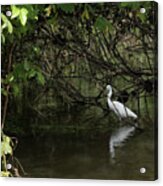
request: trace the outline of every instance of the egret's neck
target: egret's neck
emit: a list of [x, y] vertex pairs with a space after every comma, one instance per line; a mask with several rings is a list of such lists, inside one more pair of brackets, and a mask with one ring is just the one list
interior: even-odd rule
[[108, 98], [112, 99], [111, 98], [112, 94], [112, 89], [110, 87], [108, 94]]

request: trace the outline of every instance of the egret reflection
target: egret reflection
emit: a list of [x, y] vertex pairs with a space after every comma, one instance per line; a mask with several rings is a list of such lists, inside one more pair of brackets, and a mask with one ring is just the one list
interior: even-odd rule
[[128, 125], [120, 127], [114, 131], [111, 135], [109, 142], [109, 148], [110, 156], [112, 159], [115, 158], [115, 149], [118, 147], [122, 147], [126, 141], [128, 139], [132, 136], [134, 135], [136, 128], [136, 124], [133, 126]]

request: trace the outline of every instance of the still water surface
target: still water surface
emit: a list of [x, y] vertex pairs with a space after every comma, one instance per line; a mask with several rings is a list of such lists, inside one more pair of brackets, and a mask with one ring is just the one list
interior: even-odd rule
[[[118, 143], [117, 148], [114, 148], [114, 154], [112, 154], [109, 147], [110, 147], [111, 140], [118, 139], [118, 135], [120, 135], [119, 138], [123, 138], [123, 134], [124, 128], [119, 128], [113, 132], [107, 133], [109, 135], [103, 134], [96, 139], [90, 139], [87, 137], [78, 138], [61, 136], [60, 137], [52, 136], [47, 136], [37, 139], [31, 138], [21, 139], [18, 146], [16, 151], [16, 155], [19, 159], [24, 168], [27, 173], [27, 177], [55, 178], [98, 179], [124, 179], [147, 180], [154, 180], [154, 150], [153, 135], [152, 129], [149, 129], [142, 132], [135, 132], [133, 135], [133, 130], [128, 128], [129, 131], [131, 131], [131, 135], [127, 134], [128, 135], [123, 143], [119, 142], [123, 140], [119, 139]], [[146, 173], [142, 174], [140, 172], [140, 168], [146, 167]]]

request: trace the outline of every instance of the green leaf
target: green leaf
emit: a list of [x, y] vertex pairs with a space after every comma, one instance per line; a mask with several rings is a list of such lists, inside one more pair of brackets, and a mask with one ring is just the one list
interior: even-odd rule
[[36, 54], [40, 54], [40, 48], [35, 46], [34, 45], [33, 49]]
[[19, 18], [22, 25], [25, 26], [27, 21], [27, 18], [28, 10], [24, 8], [21, 8], [20, 11]]
[[33, 69], [31, 69], [28, 74], [28, 78], [30, 79], [36, 76], [37, 72]]
[[16, 78], [20, 78], [22, 73], [23, 73], [24, 76], [24, 65], [21, 63], [16, 64], [14, 66], [13, 73]]
[[120, 6], [118, 7], [125, 8], [137, 9], [141, 6], [141, 2], [122, 2], [118, 5]]
[[42, 10], [41, 10], [40, 5], [38, 9], [36, 6], [31, 5], [27, 4], [29, 5], [23, 6], [27, 9], [28, 13], [28, 18], [34, 20], [38, 20], [38, 17], [39, 11], [44, 11]]
[[2, 95], [7, 96], [7, 91], [3, 88], [1, 88], [1, 91]]
[[4, 23], [2, 26], [2, 30], [7, 27], [9, 33], [11, 34], [13, 32], [13, 28], [11, 23], [5, 15], [1, 13], [1, 16], [2, 20]]
[[26, 60], [24, 63], [24, 69], [27, 71], [29, 71], [30, 67], [30, 65]]
[[2, 43], [5, 43], [5, 37], [3, 33], [1, 33]]
[[97, 18], [94, 26], [101, 31], [105, 31], [107, 27], [108, 28], [109, 28], [111, 31], [113, 27], [111, 23], [105, 18], [101, 16]]
[[11, 6], [12, 14], [11, 19], [13, 19], [19, 16], [20, 12], [20, 9], [14, 5]]
[[4, 23], [6, 23], [8, 20], [6, 16], [2, 13], [1, 14], [1, 18]]
[[41, 83], [39, 84], [44, 85], [45, 84], [45, 80], [44, 77], [41, 72], [37, 72], [37, 77], [38, 83]]
[[89, 20], [89, 13], [86, 7], [85, 9], [81, 16], [83, 21], [85, 19], [88, 20]]
[[141, 12], [137, 13], [137, 15], [140, 19], [143, 24], [146, 20], [147, 19], [146, 14], [140, 13]]
[[13, 31], [13, 27], [10, 21], [9, 20], [7, 25], [8, 27], [8, 32], [11, 34]]
[[5, 22], [1, 27], [1, 31], [3, 31], [3, 28], [4, 30], [7, 26], [7, 25]]
[[59, 8], [66, 13], [73, 13], [75, 8], [74, 4], [57, 4], [58, 9]]
[[12, 154], [12, 148], [10, 144], [11, 143], [11, 139], [7, 136], [5, 135], [4, 134], [3, 139], [1, 143], [1, 156], [8, 154]]
[[46, 16], [49, 17], [51, 15], [52, 11], [52, 6], [50, 4], [46, 9], [45, 7]]
[[1, 175], [0, 176], [3, 177], [7, 177], [11, 176], [11, 173], [8, 171], [1, 171]]
[[19, 88], [18, 84], [14, 84], [12, 87], [13, 89], [13, 93], [16, 98], [18, 96], [20, 92], [20, 88]]
[[9, 73], [6, 78], [6, 82], [9, 83], [13, 82], [14, 78], [14, 75], [11, 73]]

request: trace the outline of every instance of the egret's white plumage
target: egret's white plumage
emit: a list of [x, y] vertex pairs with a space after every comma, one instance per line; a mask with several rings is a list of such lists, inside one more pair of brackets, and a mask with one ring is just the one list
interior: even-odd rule
[[111, 110], [118, 116], [120, 120], [123, 118], [131, 117], [132, 118], [137, 119], [137, 115], [128, 108], [126, 107], [121, 103], [117, 101], [111, 101], [112, 92], [112, 88], [111, 85], [107, 85], [107, 87], [106, 87], [109, 92], [108, 93], [107, 102], [108, 100], [108, 105], [110, 109]]

